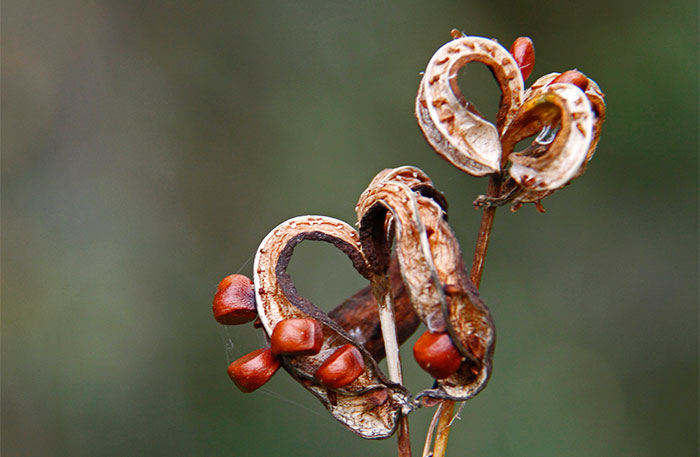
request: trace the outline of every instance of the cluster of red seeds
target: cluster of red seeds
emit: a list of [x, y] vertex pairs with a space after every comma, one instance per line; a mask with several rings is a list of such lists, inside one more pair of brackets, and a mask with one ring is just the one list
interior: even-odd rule
[[[228, 368], [228, 375], [240, 390], [247, 393], [256, 390], [267, 382], [280, 367], [280, 356], [318, 355], [323, 345], [323, 330], [319, 321], [310, 318], [284, 319], [276, 325], [270, 338], [270, 345], [252, 352], [232, 362]], [[215, 319], [223, 325], [239, 325], [255, 320], [257, 315], [253, 282], [246, 276], [236, 274], [225, 277], [219, 284], [212, 308]], [[446, 333], [437, 333], [425, 332], [416, 342], [413, 349], [415, 359], [421, 367], [436, 379], [446, 378], [458, 371], [464, 359]], [[361, 375], [365, 367], [362, 355], [353, 344], [345, 344], [339, 348], [318, 368], [314, 374], [321, 384], [333, 389], [341, 388], [351, 383]]]
[[[228, 368], [228, 375], [239, 389], [246, 393], [254, 391], [266, 383], [276, 372], [280, 366], [279, 356], [313, 355], [319, 353], [323, 345], [323, 330], [319, 321], [309, 318], [285, 319], [276, 325], [270, 338], [270, 346], [256, 350], [232, 362]], [[257, 316], [253, 283], [247, 276], [235, 274], [226, 277], [219, 283], [212, 308], [215, 319], [223, 325], [238, 325], [255, 320]], [[351, 383], [363, 373], [365, 367], [362, 355], [358, 349], [351, 344], [345, 344], [339, 348], [319, 366], [314, 375], [319, 382], [329, 388], [341, 388]]]

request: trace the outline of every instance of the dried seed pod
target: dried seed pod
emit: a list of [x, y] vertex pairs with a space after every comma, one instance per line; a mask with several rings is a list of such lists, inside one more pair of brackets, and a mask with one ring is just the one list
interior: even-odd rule
[[[551, 73], [540, 78], [525, 92], [525, 100], [516, 117], [502, 136], [504, 160], [511, 160], [514, 164], [509, 170], [510, 177], [501, 188], [501, 194], [496, 197], [480, 196], [474, 203], [475, 207], [488, 206], [498, 206], [512, 202], [514, 211], [524, 203], [534, 202], [540, 212], [544, 212], [540, 201], [584, 173], [588, 162], [593, 156], [599, 140], [606, 113], [604, 95], [594, 81], [577, 71], [561, 73]], [[520, 152], [513, 152], [514, 145], [523, 139], [537, 135], [530, 146]], [[584, 87], [583, 97], [579, 89]]]
[[[319, 399], [334, 417], [355, 433], [365, 438], [385, 438], [394, 433], [403, 408], [408, 405], [408, 393], [403, 386], [389, 381], [379, 368], [369, 352], [347, 332], [320, 309], [299, 295], [287, 271], [287, 267], [296, 245], [305, 240], [327, 241], [337, 247], [349, 257], [357, 271], [366, 276], [370, 273], [366, 261], [359, 248], [358, 234], [351, 226], [339, 220], [321, 216], [303, 216], [288, 220], [275, 228], [266, 236], [258, 249], [254, 263], [256, 302], [261, 322], [267, 334], [272, 335], [274, 328], [282, 321], [293, 318], [314, 319], [320, 322], [324, 336], [323, 345], [319, 354], [299, 356], [282, 356], [282, 365], [292, 376]], [[330, 354], [346, 344], [354, 345], [361, 355], [365, 368], [356, 380], [343, 388], [335, 389], [322, 384], [314, 375]], [[375, 391], [383, 389], [390, 391], [389, 399], [380, 406], [376, 406]]]
[[534, 45], [532, 41], [529, 37], [518, 37], [513, 43], [510, 49], [510, 53], [512, 54], [520, 69], [523, 80], [526, 80], [530, 75], [534, 67], [535, 60]]
[[213, 302], [212, 308], [215, 319], [220, 323], [226, 325], [237, 325], [249, 322], [253, 320], [257, 317], [257, 313], [255, 305], [255, 297], [253, 287], [253, 282], [245, 276], [238, 274], [234, 274], [226, 277], [219, 284]]
[[281, 321], [275, 327], [270, 339], [272, 352], [277, 355], [310, 355], [317, 354], [321, 349], [323, 342], [323, 331], [320, 323], [314, 319], [294, 318]]
[[[443, 158], [461, 170], [472, 175], [480, 176], [501, 171], [501, 148], [499, 136], [515, 114], [522, 100], [524, 88], [523, 78], [518, 64], [511, 54], [496, 41], [481, 37], [461, 36], [441, 47], [430, 60], [420, 84], [416, 101], [415, 111], [419, 126], [431, 147]], [[466, 99], [459, 89], [457, 78], [459, 69], [469, 62], [482, 62], [490, 68], [501, 89], [501, 98], [495, 126], [486, 120]]]
[[[550, 84], [545, 88], [530, 95], [520, 109], [516, 117], [506, 131], [503, 138], [504, 153], [513, 164], [509, 170], [510, 176], [525, 189], [539, 192], [559, 189], [571, 180], [585, 161], [592, 137], [594, 116], [587, 96], [576, 87], [570, 84]], [[538, 132], [538, 136], [529, 148], [518, 152], [512, 152], [516, 143]]]
[[[459, 246], [445, 219], [444, 211], [435, 201], [415, 192], [408, 186], [400, 182], [382, 181], [364, 191], [356, 209], [359, 221], [362, 250], [377, 274], [381, 273], [382, 260], [387, 258], [391, 245], [386, 241], [389, 233], [396, 232], [396, 251], [405, 285], [417, 314], [432, 332], [449, 332], [455, 346], [463, 358], [469, 361], [469, 366], [476, 368], [477, 374], [460, 370], [445, 379], [438, 380], [438, 388], [422, 392], [419, 396], [465, 400], [474, 396], [484, 387], [490, 375], [495, 331], [489, 311], [480, 299], [478, 293], [465, 272]], [[471, 334], [473, 338], [478, 338], [483, 349], [482, 357], [476, 357], [469, 348], [468, 339]], [[392, 222], [387, 226], [389, 215]]]
[[415, 343], [413, 349], [414, 356], [419, 365], [433, 377], [436, 379], [444, 379], [456, 373], [462, 363], [463, 357], [452, 342], [448, 333], [433, 333], [426, 331]]
[[[594, 125], [592, 138], [584, 163], [577, 173], [575, 177], [583, 173], [587, 163], [593, 156], [599, 140], [606, 114], [606, 107], [603, 94], [596, 82], [579, 72], [575, 71], [584, 77], [587, 82], [585, 94], [591, 105], [591, 111]], [[528, 90], [525, 95], [525, 99], [533, 99], [535, 95], [546, 91], [548, 87], [568, 72], [563, 73], [551, 73], [543, 76], [536, 81]]]
[[245, 393], [249, 393], [257, 389], [266, 383], [276, 372], [280, 366], [280, 361], [272, 352], [269, 347], [254, 351], [236, 360], [230, 364], [227, 371], [229, 376], [239, 389]]
[[[359, 350], [353, 344], [345, 344], [336, 350], [315, 372], [315, 377], [324, 385], [330, 388], [337, 389], [344, 387], [356, 380], [361, 375], [365, 368], [363, 357]], [[374, 402], [374, 394], [371, 401]]]

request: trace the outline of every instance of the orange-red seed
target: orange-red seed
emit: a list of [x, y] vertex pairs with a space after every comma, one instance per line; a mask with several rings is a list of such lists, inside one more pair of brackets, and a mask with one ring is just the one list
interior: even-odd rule
[[436, 379], [444, 379], [455, 373], [459, 368], [462, 362], [462, 356], [452, 342], [448, 333], [433, 333], [426, 331], [416, 342], [413, 348], [414, 356], [419, 365], [432, 376]]
[[266, 383], [273, 376], [280, 366], [280, 361], [272, 352], [269, 347], [266, 347], [252, 352], [236, 360], [230, 364], [227, 371], [229, 376], [236, 385], [242, 392], [247, 393], [254, 391]]
[[320, 350], [323, 344], [323, 332], [321, 324], [317, 320], [308, 318], [296, 318], [281, 320], [274, 328], [271, 338], [271, 349], [274, 354], [281, 355], [310, 355], [317, 354]]
[[513, 42], [510, 51], [518, 65], [522, 74], [523, 80], [526, 80], [530, 75], [534, 67], [535, 60], [534, 45], [532, 41], [529, 37], [519, 37]]
[[257, 318], [257, 313], [255, 303], [255, 296], [253, 286], [253, 282], [245, 276], [237, 274], [226, 276], [219, 284], [213, 302], [212, 310], [215, 318], [219, 323], [226, 325], [236, 325], [246, 323]]
[[345, 344], [335, 351], [315, 372], [315, 376], [321, 383], [330, 388], [341, 388], [351, 383], [361, 375], [365, 367], [364, 361], [361, 353], [353, 344]]

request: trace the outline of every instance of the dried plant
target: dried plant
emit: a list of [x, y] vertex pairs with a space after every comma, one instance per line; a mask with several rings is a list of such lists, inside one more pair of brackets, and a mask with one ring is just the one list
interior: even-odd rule
[[[231, 275], [221, 282], [212, 306], [216, 320], [227, 325], [253, 321], [264, 330], [269, 346], [238, 359], [229, 365], [228, 374], [242, 391], [251, 392], [265, 383], [281, 367], [318, 399], [339, 422], [364, 439], [383, 439], [397, 433], [399, 456], [411, 456], [407, 417], [415, 408], [439, 405], [427, 434], [423, 456], [444, 456], [456, 402], [471, 399], [485, 387], [491, 374], [496, 327], [478, 292], [496, 206], [512, 203], [512, 211], [531, 201], [542, 212], [541, 200], [581, 175], [596, 149], [605, 115], [603, 95], [595, 83], [577, 70], [543, 76], [525, 91], [524, 84], [534, 65], [534, 49], [530, 38], [518, 38], [509, 52], [494, 40], [452, 32], [453, 40], [441, 47], [431, 59], [421, 81], [416, 101], [416, 117], [428, 143], [443, 158], [467, 174], [489, 177], [488, 191], [473, 203], [484, 210], [471, 270], [466, 272], [459, 244], [447, 221], [447, 201], [424, 172], [410, 165], [379, 172], [359, 198], [356, 208], [358, 230], [343, 221], [323, 216], [301, 216], [281, 223], [264, 238], [255, 256], [253, 281], [240, 275]], [[286, 269], [297, 245], [304, 240], [327, 241], [349, 256], [354, 268], [371, 283], [328, 314], [299, 295]], [[485, 119], [462, 94], [457, 83], [458, 71], [469, 62], [480, 62], [488, 66], [500, 86], [502, 94], [495, 126]], [[413, 353], [419, 365], [435, 378], [435, 384], [413, 395], [404, 386], [398, 348], [423, 322], [428, 329], [415, 343]], [[529, 137], [535, 137], [525, 149], [515, 152], [516, 145]], [[389, 374], [382, 373], [377, 363], [386, 355]]]

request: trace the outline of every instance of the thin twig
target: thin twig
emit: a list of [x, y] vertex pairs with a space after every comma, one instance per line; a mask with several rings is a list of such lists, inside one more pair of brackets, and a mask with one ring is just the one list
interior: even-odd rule
[[443, 403], [440, 403], [434, 414], [429, 426], [424, 446], [423, 451], [422, 457], [430, 457], [431, 455], [430, 449], [432, 442], [433, 434], [442, 410]]
[[[388, 275], [374, 283], [374, 294], [377, 300], [378, 306], [379, 318], [383, 337], [388, 370], [390, 380], [398, 384], [403, 384], [399, 348], [392, 299], [392, 295]], [[399, 420], [397, 433], [398, 443], [398, 453], [399, 457], [411, 457], [410, 437], [407, 416], [401, 416]]]
[[[486, 207], [483, 212], [470, 275], [471, 280], [478, 289], [480, 285], [483, 269], [495, 217], [496, 207]], [[442, 400], [440, 416], [432, 457], [444, 457], [449, 436], [450, 428], [453, 419], [454, 407], [455, 402], [450, 400]], [[500, 174], [492, 174], [489, 179], [487, 196], [493, 197], [499, 194], [502, 179]]]

